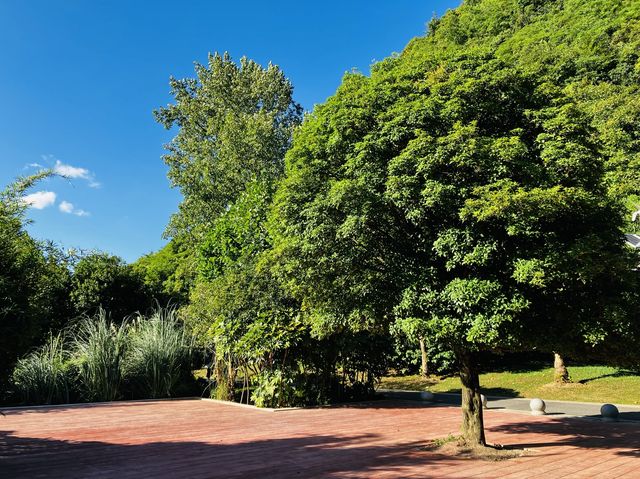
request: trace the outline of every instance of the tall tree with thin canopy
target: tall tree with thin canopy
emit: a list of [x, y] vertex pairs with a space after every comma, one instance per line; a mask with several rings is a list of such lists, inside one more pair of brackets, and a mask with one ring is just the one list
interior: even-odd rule
[[292, 100], [293, 86], [277, 66], [270, 64], [265, 68], [255, 62], [244, 57], [237, 63], [227, 53], [209, 55], [208, 65], [195, 64], [196, 78], [170, 79], [170, 85], [175, 102], [154, 112], [157, 120], [168, 129], [178, 127], [177, 135], [166, 147], [168, 151], [164, 159], [169, 168], [168, 176], [173, 186], [179, 188], [183, 196], [178, 212], [174, 214], [166, 230], [167, 237], [185, 237], [199, 239], [242, 193], [248, 184], [256, 182], [268, 183], [279, 177], [283, 170], [284, 154], [289, 147], [293, 130], [302, 120], [302, 108]]
[[265, 67], [244, 57], [236, 64], [227, 53], [210, 55], [207, 65], [196, 64], [196, 77], [170, 81], [175, 103], [155, 111], [156, 119], [167, 128], [177, 127], [178, 131], [164, 158], [169, 168], [168, 176], [173, 186], [180, 188], [184, 200], [165, 231], [180, 248], [179, 267], [164, 284], [168, 285], [184, 278], [191, 279], [190, 304], [184, 311], [187, 322], [198, 334], [205, 345], [214, 349], [218, 398], [233, 399], [236, 373], [241, 364], [277, 350], [274, 344], [284, 344], [291, 320], [289, 297], [279, 293], [279, 286], [270, 278], [268, 270], [258, 268], [259, 257], [270, 245], [263, 223], [277, 182], [284, 170], [284, 155], [290, 145], [293, 131], [302, 122], [302, 108], [293, 99], [293, 86], [277, 66], [270, 64]]

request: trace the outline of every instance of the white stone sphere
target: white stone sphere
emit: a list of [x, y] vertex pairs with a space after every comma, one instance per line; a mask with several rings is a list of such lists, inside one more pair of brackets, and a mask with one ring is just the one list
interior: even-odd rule
[[535, 398], [530, 401], [530, 405], [531, 413], [534, 415], [544, 415], [545, 413], [546, 406], [545, 402], [541, 399], [537, 398]]

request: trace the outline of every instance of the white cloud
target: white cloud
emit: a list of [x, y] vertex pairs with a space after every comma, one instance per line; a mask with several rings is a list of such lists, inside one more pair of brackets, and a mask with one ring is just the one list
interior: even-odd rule
[[[95, 179], [95, 174], [86, 168], [66, 164], [52, 155], [41, 155], [42, 158], [45, 165], [50, 164], [55, 160], [55, 162], [52, 168], [55, 173], [70, 179], [82, 179], [87, 181], [90, 188], [98, 188], [102, 185]], [[39, 163], [30, 163], [24, 168], [45, 168], [45, 166]]]
[[68, 213], [72, 213], [74, 209], [74, 207], [72, 203], [63, 200], [59, 205], [59, 209], [61, 212]]
[[50, 206], [55, 203], [56, 197], [56, 193], [49, 191], [39, 191], [24, 196], [22, 199], [23, 202], [36, 209], [40, 210]]
[[65, 200], [63, 200], [59, 205], [59, 210], [64, 213], [71, 214], [81, 217], [85, 217], [90, 216], [90, 213], [84, 210], [75, 208], [73, 204]]
[[70, 178], [80, 178], [90, 180], [91, 178], [89, 170], [85, 168], [71, 166], [63, 163], [59, 160], [57, 160], [53, 169], [55, 173]]

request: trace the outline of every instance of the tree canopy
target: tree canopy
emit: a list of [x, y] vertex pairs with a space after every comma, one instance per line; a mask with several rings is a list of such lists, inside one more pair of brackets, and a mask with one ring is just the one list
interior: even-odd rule
[[134, 272], [140, 276], [145, 284], [149, 287], [158, 301], [162, 304], [172, 303], [181, 304], [187, 302], [189, 292], [194, 283], [197, 269], [195, 265], [196, 259], [193, 249], [183, 242], [174, 239], [158, 251], [142, 256], [131, 265]]
[[183, 198], [178, 211], [172, 218], [165, 233], [170, 237], [191, 234], [197, 237], [238, 198], [247, 184], [256, 181], [272, 181], [282, 173], [284, 154], [289, 147], [292, 131], [301, 121], [302, 108], [292, 100], [293, 86], [278, 67], [270, 64], [265, 69], [257, 63], [244, 57], [237, 63], [226, 53], [210, 55], [208, 65], [195, 64], [196, 77], [184, 79], [171, 78], [170, 83], [175, 103], [155, 110], [156, 119], [167, 128], [178, 127], [178, 133], [169, 145], [164, 159], [169, 168], [168, 176], [173, 186], [180, 188]]

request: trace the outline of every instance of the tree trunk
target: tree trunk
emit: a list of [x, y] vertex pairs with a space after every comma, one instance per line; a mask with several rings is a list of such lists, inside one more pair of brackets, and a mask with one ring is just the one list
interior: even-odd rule
[[215, 398], [221, 400], [234, 401], [235, 377], [235, 371], [230, 359], [228, 361], [223, 357], [217, 357], [215, 363], [215, 367], [214, 369], [216, 381]]
[[570, 379], [568, 371], [565, 365], [563, 357], [558, 353], [554, 351], [554, 381], [557, 383], [566, 383], [570, 382]]
[[427, 378], [428, 376], [428, 365], [427, 358], [428, 360], [424, 339], [420, 337], [419, 341], [421, 354], [421, 364], [420, 373], [422, 377]]
[[462, 385], [462, 412], [463, 416], [462, 431], [462, 435], [465, 442], [471, 447], [484, 446], [486, 445], [484, 430], [482, 404], [478, 369], [473, 356], [471, 353], [464, 353], [459, 357], [460, 365], [460, 377]]
[[234, 364], [234, 362], [232, 358], [231, 353], [229, 353], [227, 363], [227, 384], [228, 398], [227, 400], [231, 401], [235, 401], [235, 386], [237, 373], [237, 369]]

